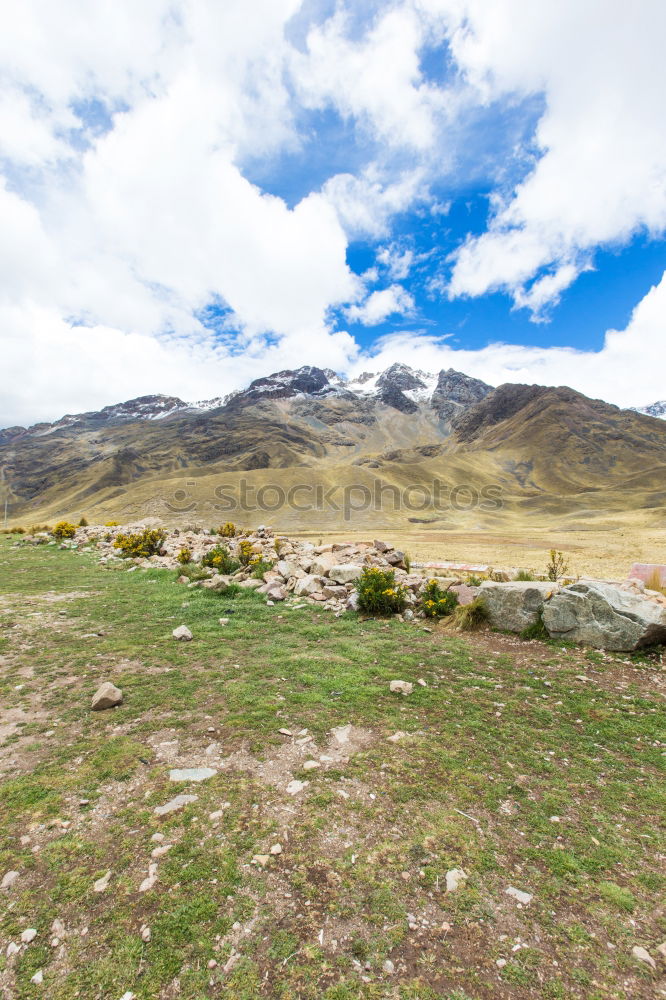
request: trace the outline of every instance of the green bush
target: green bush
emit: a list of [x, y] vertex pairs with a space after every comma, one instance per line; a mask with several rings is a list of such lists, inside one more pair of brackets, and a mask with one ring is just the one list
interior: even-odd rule
[[60, 541], [64, 539], [69, 539], [74, 537], [76, 533], [76, 526], [70, 522], [64, 521], [59, 521], [52, 530], [52, 535], [56, 540]]
[[80, 520], [78, 526], [81, 527], [87, 527], [89, 523], [85, 517], [84, 515]]
[[206, 552], [201, 561], [202, 566], [212, 568], [222, 575], [229, 575], [239, 568], [239, 562], [232, 558], [226, 546], [221, 545], [217, 545]]
[[123, 557], [146, 558], [156, 554], [162, 546], [166, 536], [166, 531], [155, 529], [145, 529], [141, 532], [126, 534], [120, 532], [112, 545], [121, 551]]
[[382, 570], [376, 567], [365, 567], [357, 582], [356, 589], [358, 596], [358, 609], [364, 613], [378, 615], [388, 615], [402, 612], [407, 604], [407, 591], [403, 586], [395, 583], [395, 574], [393, 570]]
[[549, 554], [549, 561], [546, 567], [546, 574], [549, 580], [555, 582], [561, 577], [567, 574], [569, 567], [567, 558], [562, 552], [552, 549]]
[[529, 571], [525, 570], [519, 570], [516, 575], [514, 579], [518, 582], [532, 582], [535, 580], [535, 576]]
[[455, 609], [458, 605], [458, 598], [456, 593], [451, 591], [443, 591], [435, 579], [431, 579], [427, 584], [423, 592], [421, 600], [421, 608], [426, 617], [432, 618], [446, 616], [452, 614]]
[[258, 579], [263, 579], [265, 573], [269, 572], [273, 567], [273, 563], [265, 560], [262, 557], [258, 555], [251, 559], [250, 564], [252, 571], [252, 577]]
[[185, 565], [189, 564], [192, 560], [192, 553], [191, 549], [187, 546], [183, 546], [180, 550], [177, 556], [177, 560], [181, 565]]
[[232, 522], [227, 522], [218, 529], [217, 533], [222, 537], [229, 538], [233, 538], [236, 536], [237, 532], [235, 524]]
[[473, 631], [482, 627], [488, 621], [488, 612], [486, 604], [482, 597], [477, 597], [469, 605], [458, 605], [452, 616], [452, 622], [455, 628], [459, 631]]

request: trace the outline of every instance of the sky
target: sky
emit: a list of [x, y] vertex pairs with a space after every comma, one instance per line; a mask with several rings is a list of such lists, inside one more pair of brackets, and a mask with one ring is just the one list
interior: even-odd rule
[[567, 386], [621, 406], [641, 406], [666, 398], [666, 136], [664, 122], [666, 7], [662, 0], [287, 0], [62, 0], [4, 0], [0, 55], [0, 426], [25, 425], [151, 393], [173, 394], [189, 401], [218, 397], [270, 372], [312, 364], [351, 376], [399, 361], [427, 371], [453, 368], [497, 385], [511, 381]]

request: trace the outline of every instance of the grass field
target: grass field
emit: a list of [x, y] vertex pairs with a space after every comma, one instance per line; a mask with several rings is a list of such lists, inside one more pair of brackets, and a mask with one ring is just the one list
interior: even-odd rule
[[[666, 939], [664, 856], [664, 669], [659, 652], [630, 659], [484, 633], [465, 639], [441, 626], [332, 616], [315, 608], [269, 607], [248, 591], [231, 598], [178, 585], [170, 572], [103, 568], [89, 555], [44, 546], [13, 548], [11, 537], [0, 541], [0, 873], [20, 872], [11, 889], [0, 891], [0, 995], [4, 998], [180, 1000], [278, 998], [285, 1000], [478, 1000], [521, 998], [608, 1000], [666, 996], [659, 945]], [[90, 697], [104, 679], [124, 689], [122, 707], [91, 713]], [[169, 769], [206, 766], [218, 773], [199, 784], [170, 782]], [[153, 810], [182, 793], [198, 797], [183, 809], [160, 818]], [[393, 678], [415, 682], [409, 698], [388, 692]], [[191, 627], [193, 642], [175, 642], [170, 632], [181, 623]], [[457, 868], [467, 874], [456, 891], [447, 892], [447, 873]], [[631, 955], [635, 945], [648, 949], [656, 970]], [[525, 905], [505, 892], [510, 886], [533, 896]], [[110, 872], [107, 889], [95, 893], [93, 884]], [[38, 931], [32, 943], [20, 944], [26, 929]], [[292, 781], [308, 782], [293, 795], [286, 790]], [[346, 740], [332, 730], [351, 724]]]

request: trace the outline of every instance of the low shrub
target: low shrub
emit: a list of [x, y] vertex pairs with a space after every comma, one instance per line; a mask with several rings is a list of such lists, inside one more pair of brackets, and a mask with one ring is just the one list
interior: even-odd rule
[[452, 614], [451, 619], [453, 625], [457, 631], [473, 631], [482, 627], [488, 621], [488, 611], [483, 597], [477, 597], [469, 605], [459, 605]]
[[533, 582], [535, 578], [534, 574], [529, 571], [525, 570], [519, 570], [514, 578], [515, 582]]
[[104, 526], [107, 527], [114, 527], [119, 526], [120, 522], [119, 522], [115, 520], [109, 520], [111, 521], [104, 522]]
[[60, 521], [53, 527], [52, 534], [56, 540], [60, 541], [64, 539], [69, 539], [74, 537], [76, 533], [76, 526], [68, 521]]
[[453, 613], [458, 604], [458, 596], [454, 591], [443, 591], [436, 579], [431, 579], [427, 584], [423, 592], [421, 599], [421, 609], [426, 617], [433, 618], [447, 616]]
[[89, 523], [85, 517], [84, 515], [80, 520], [78, 524], [79, 527], [86, 527], [90, 524]]
[[13, 534], [17, 534], [21, 535], [27, 533], [23, 527], [19, 526], [20, 527], [8, 528], [4, 528], [0, 530], [0, 534], [9, 535]]
[[181, 564], [179, 568], [175, 571], [175, 576], [177, 580], [180, 577], [185, 576], [191, 582], [207, 579], [211, 576], [207, 569], [196, 563], [191, 562], [187, 564]]
[[473, 574], [467, 577], [467, 584], [471, 587], [480, 587], [483, 581], [479, 576]]
[[191, 549], [187, 546], [183, 546], [180, 550], [177, 556], [177, 560], [181, 565], [185, 565], [189, 564], [192, 560], [192, 553]]
[[548, 640], [550, 637], [547, 631], [541, 614], [540, 614], [537, 621], [531, 625], [526, 627], [520, 634], [520, 637], [524, 640]]
[[252, 570], [252, 577], [258, 579], [263, 579], [265, 573], [269, 572], [273, 567], [273, 563], [265, 560], [260, 556], [258, 555], [251, 559], [250, 564], [249, 564]]
[[407, 591], [403, 586], [395, 583], [395, 574], [393, 570], [382, 570], [376, 567], [365, 567], [357, 582], [356, 589], [358, 596], [358, 610], [364, 613], [378, 615], [388, 615], [402, 612], [407, 605]]
[[50, 525], [46, 524], [42, 525], [36, 524], [29, 529], [29, 534], [33, 535], [41, 533], [48, 533], [50, 534], [52, 530]]
[[233, 538], [236, 536], [237, 532], [235, 524], [232, 522], [228, 522], [223, 525], [219, 527], [217, 532], [221, 537], [228, 538]]
[[203, 557], [201, 563], [202, 566], [212, 568], [222, 575], [229, 575], [239, 568], [240, 563], [231, 556], [227, 547], [222, 545], [217, 545], [207, 551]]
[[114, 548], [119, 549], [124, 557], [139, 558], [147, 558], [158, 553], [162, 546], [166, 536], [166, 531], [155, 529], [144, 529], [143, 531], [129, 534], [119, 533], [113, 544]]
[[243, 540], [239, 543], [238, 550], [238, 555], [241, 565], [248, 566], [254, 554], [253, 550], [253, 546], [251, 542], [247, 540]]
[[546, 568], [546, 573], [548, 580], [555, 582], [561, 577], [567, 574], [569, 567], [568, 561], [566, 557], [562, 552], [552, 549], [549, 554], [549, 561]]

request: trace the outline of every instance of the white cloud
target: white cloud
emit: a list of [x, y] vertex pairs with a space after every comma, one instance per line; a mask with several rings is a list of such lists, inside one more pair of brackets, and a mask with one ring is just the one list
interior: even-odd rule
[[415, 303], [413, 298], [401, 285], [393, 284], [387, 288], [372, 292], [362, 305], [352, 305], [345, 311], [349, 322], [358, 322], [366, 326], [372, 326], [377, 325], [389, 317], [398, 314], [406, 317], [415, 309]]
[[479, 350], [467, 350], [454, 347], [440, 338], [415, 335], [409, 332], [393, 334], [383, 338], [373, 353], [363, 353], [351, 368], [357, 374], [365, 370], [378, 371], [397, 361], [407, 362], [412, 367], [432, 371], [452, 367], [496, 386], [506, 382], [551, 385], [567, 385], [594, 398], [601, 398], [621, 406], [639, 406], [665, 398], [663, 375], [666, 366], [666, 271], [660, 283], [652, 288], [636, 307], [625, 330], [607, 332], [602, 350], [582, 351], [571, 348], [534, 347], [496, 343]]
[[[558, 297], [588, 263], [593, 248], [627, 242], [639, 230], [660, 234], [666, 226], [666, 134], [661, 96], [666, 88], [666, 67], [661, 46], [666, 30], [666, 6], [659, 0], [644, 0], [636, 5], [603, 3], [598, 0], [563, 0], [526, 4], [519, 0], [426, 0], [429, 7], [447, 15], [453, 53], [462, 71], [484, 100], [500, 100], [511, 95], [543, 93], [546, 105], [535, 135], [540, 155], [528, 177], [497, 202], [497, 211], [486, 233], [469, 240], [456, 255], [450, 286], [450, 295], [480, 295], [499, 288], [513, 294], [517, 303], [538, 311]], [[538, 284], [532, 291], [525, 286], [537, 275]]]
[[[0, 333], [3, 343], [2, 423], [27, 422], [159, 390], [198, 398], [219, 395], [265, 372], [311, 362], [347, 371], [360, 351], [348, 333], [331, 331], [332, 310], [369, 326], [416, 309], [412, 296], [397, 283], [361, 298], [376, 273], [356, 278], [345, 260], [350, 239], [384, 242], [378, 258], [390, 283], [402, 282], [417, 260], [391, 231], [394, 217], [408, 210], [432, 211], [433, 232], [447, 223], [447, 179], [455, 186], [467, 121], [493, 104], [511, 106], [527, 95], [544, 95], [533, 170], [514, 191], [498, 186], [490, 230], [464, 244], [455, 257], [449, 295], [480, 295], [497, 287], [511, 292], [516, 304], [541, 315], [592, 262], [595, 246], [626, 242], [639, 227], [657, 233], [666, 225], [666, 138], [661, 119], [666, 66], [660, 55], [666, 8], [655, 0], [610, 10], [602, 0], [493, 0], [404, 0], [363, 8], [341, 0], [332, 18], [321, 18], [323, 5], [291, 0], [117, 0], [89, 6], [81, 0], [7, 0], [0, 42]], [[653, 397], [663, 336], [664, 294], [660, 287], [639, 306], [627, 332], [610, 336], [598, 355], [497, 345], [482, 352], [461, 352], [409, 335], [384, 342], [383, 353], [412, 364], [413, 356], [455, 357], [454, 366], [476, 372], [567, 382], [571, 370], [587, 392], [642, 404]], [[289, 205], [251, 182], [250, 162], [272, 166], [286, 152], [308, 164], [308, 112], [342, 115], [355, 147], [349, 165], [319, 172], [311, 190]], [[440, 87], [425, 75], [419, 62], [424, 45], [441, 47], [447, 40], [456, 63]], [[202, 326], [198, 312], [212, 302], [228, 310], [219, 338]], [[652, 362], [621, 355], [627, 343]], [[306, 22], [300, 42], [294, 40], [294, 17]]]

